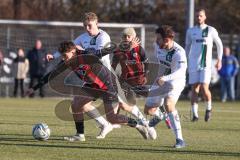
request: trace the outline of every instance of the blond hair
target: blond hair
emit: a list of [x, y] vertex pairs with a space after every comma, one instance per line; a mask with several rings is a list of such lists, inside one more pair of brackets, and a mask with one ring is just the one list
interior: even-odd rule
[[86, 21], [96, 21], [94, 20], [98, 21], [98, 18], [96, 14], [92, 12], [86, 12], [84, 15], [83, 21], [85, 22]]
[[125, 28], [122, 33], [122, 36], [128, 35], [131, 36], [136, 37], [136, 33], [134, 28], [132, 27], [127, 27], [129, 28]]

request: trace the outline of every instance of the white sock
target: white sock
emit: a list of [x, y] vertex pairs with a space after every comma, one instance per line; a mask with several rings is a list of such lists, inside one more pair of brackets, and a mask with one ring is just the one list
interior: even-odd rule
[[131, 114], [141, 121], [144, 125], [148, 123], [146, 119], [139, 109], [136, 105], [134, 105], [132, 110], [131, 113]]
[[104, 126], [108, 126], [110, 123], [102, 116], [98, 116], [100, 117], [95, 118], [95, 120], [99, 125]]
[[212, 104], [211, 100], [207, 102], [206, 103], [206, 110], [211, 110], [212, 108]]
[[160, 107], [157, 107], [155, 113], [154, 111], [153, 116], [155, 116], [162, 120], [164, 117], [164, 116], [160, 109], [158, 108]]
[[98, 125], [102, 127], [102, 126], [106, 126], [110, 124], [103, 116], [102, 117], [96, 108], [95, 109], [90, 111], [86, 112], [87, 115], [96, 121]]
[[174, 111], [170, 113], [168, 113], [168, 117], [169, 116], [172, 128], [173, 131], [176, 137], [176, 139], [180, 139], [183, 140], [181, 127], [180, 120], [177, 110]]
[[198, 104], [196, 103], [195, 102], [192, 106], [192, 112], [195, 117], [198, 117]]
[[164, 98], [161, 98], [160, 102], [160, 106], [163, 106], [164, 104]]

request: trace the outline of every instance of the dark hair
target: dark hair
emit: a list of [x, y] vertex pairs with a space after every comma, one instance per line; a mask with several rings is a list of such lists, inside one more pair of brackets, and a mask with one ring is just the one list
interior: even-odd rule
[[206, 9], [202, 8], [200, 8], [196, 9], [197, 14], [199, 12], [204, 12], [206, 15]]
[[163, 25], [159, 27], [158, 27], [155, 32], [156, 33], [161, 35], [163, 39], [165, 38], [169, 38], [173, 39], [175, 37], [175, 33], [172, 28], [171, 26], [167, 25]]
[[59, 49], [58, 47], [58, 51], [62, 54], [66, 54], [65, 53], [70, 51], [74, 49], [76, 49], [76, 45], [71, 41], [65, 41], [61, 43]]

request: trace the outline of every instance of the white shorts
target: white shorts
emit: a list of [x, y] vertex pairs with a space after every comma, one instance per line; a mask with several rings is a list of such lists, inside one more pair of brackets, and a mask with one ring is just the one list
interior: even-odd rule
[[200, 71], [190, 72], [189, 73], [189, 84], [202, 83], [210, 84], [211, 78], [211, 70], [198, 70]]
[[181, 85], [178, 85], [181, 87], [176, 88], [176, 87], [174, 88], [170, 91], [166, 93], [158, 95], [158, 96], [150, 94], [152, 93], [151, 90], [157, 89], [159, 86], [154, 85], [150, 90], [149, 95], [146, 100], [146, 104], [144, 104], [148, 107], [154, 107], [159, 106], [162, 100], [167, 97], [171, 97], [176, 103], [178, 101], [179, 97], [185, 86], [185, 84]]

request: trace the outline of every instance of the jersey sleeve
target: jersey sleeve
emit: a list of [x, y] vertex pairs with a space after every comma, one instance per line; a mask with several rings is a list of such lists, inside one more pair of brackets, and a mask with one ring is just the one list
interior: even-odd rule
[[217, 47], [218, 60], [222, 60], [223, 50], [223, 45], [221, 40], [216, 29], [213, 28], [212, 37], [213, 35], [213, 40], [215, 43]]
[[73, 41], [75, 45], [78, 45], [82, 47], [83, 49], [83, 46], [81, 42], [82, 40], [82, 35], [79, 36]]
[[190, 50], [192, 41], [191, 38], [190, 29], [188, 29], [186, 34], [185, 43], [185, 47], [186, 55], [189, 55]]
[[[67, 67], [63, 61], [62, 61], [59, 63], [58, 64], [55, 69], [54, 69], [42, 77], [41, 77], [39, 82], [35, 85], [33, 86], [33, 90], [37, 90], [38, 89], [44, 85], [49, 82], [51, 76], [51, 78], [53, 78], [62, 72], [66, 69], [67, 69]], [[55, 74], [54, 75], [54, 76], [51, 75]]]
[[171, 74], [164, 76], [163, 75], [163, 80], [166, 81], [170, 81], [175, 79], [182, 78], [184, 74], [185, 75], [187, 67], [187, 62], [185, 54], [185, 52], [181, 54], [175, 54], [173, 57], [173, 59], [171, 63], [171, 72], [172, 70]]

